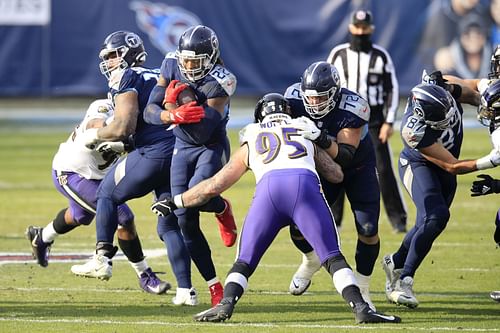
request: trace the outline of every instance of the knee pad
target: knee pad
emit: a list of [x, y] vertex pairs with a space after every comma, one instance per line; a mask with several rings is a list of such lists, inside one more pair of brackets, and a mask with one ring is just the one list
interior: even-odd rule
[[345, 259], [345, 257], [341, 254], [340, 254], [333, 257], [328, 258], [326, 262], [323, 265], [332, 276], [336, 271], [346, 268], [351, 269], [351, 268]]
[[119, 206], [118, 207], [117, 212], [118, 220], [118, 224], [124, 227], [127, 227], [133, 224], [135, 217], [133, 213], [130, 208], [127, 205], [123, 204]]
[[229, 270], [229, 274], [233, 273], [237, 273], [241, 274], [247, 278], [247, 279], [250, 277], [254, 270], [250, 268], [250, 266], [246, 263], [239, 260], [237, 260], [233, 265], [230, 271]]
[[444, 230], [448, 222], [450, 217], [450, 213], [448, 209], [444, 207], [439, 207], [432, 212], [432, 213], [427, 216], [425, 220], [425, 224], [435, 228], [441, 232]]
[[369, 222], [363, 223], [356, 221], [356, 225], [357, 233], [360, 235], [367, 237], [372, 237], [378, 234], [378, 224]]
[[182, 231], [185, 236], [189, 237], [189, 235], [200, 233], [199, 220], [200, 215], [198, 209], [180, 209], [186, 212], [176, 213], [178, 220], [178, 224]]

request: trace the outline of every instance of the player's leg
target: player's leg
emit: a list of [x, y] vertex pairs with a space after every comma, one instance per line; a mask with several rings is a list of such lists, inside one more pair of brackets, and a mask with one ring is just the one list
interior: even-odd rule
[[[218, 303], [222, 297], [223, 293], [222, 285], [217, 276], [215, 266], [212, 259], [210, 247], [200, 227], [200, 213], [198, 208], [178, 209], [174, 212], [178, 219], [178, 223], [181, 229], [185, 244], [188, 250], [192, 260], [200, 273], [207, 283], [211, 297], [211, 301], [213, 305]], [[187, 146], [178, 140], [176, 142], [176, 154], [172, 157], [171, 176], [172, 195], [176, 195], [185, 191], [190, 187], [195, 185], [193, 179], [197, 165], [197, 161], [204, 148]], [[202, 180], [197, 178], [197, 182]]]
[[[190, 187], [205, 179], [209, 178], [220, 170], [229, 158], [230, 146], [229, 148], [229, 141], [225, 140], [220, 143], [209, 145], [202, 150], [196, 162], [196, 172], [190, 180]], [[237, 227], [234, 218], [230, 201], [226, 198], [220, 196], [216, 196], [207, 203], [199, 208], [200, 211], [207, 212], [214, 212], [218, 226], [220, 235], [224, 245], [229, 247], [234, 245], [237, 239]]]
[[209, 321], [216, 322], [223, 321], [230, 318], [237, 303], [242, 296], [248, 284], [248, 280], [255, 270], [260, 260], [282, 227], [289, 223], [290, 219], [288, 217], [278, 213], [275, 208], [281, 204], [275, 205], [267, 189], [273, 185], [269, 183], [267, 178], [263, 178], [258, 185], [252, 202], [244, 222], [241, 232], [239, 244], [238, 258], [229, 272], [225, 281], [224, 294], [220, 302], [212, 308], [194, 315], [194, 319], [198, 321]]
[[[293, 276], [289, 286], [289, 291], [291, 294], [296, 296], [301, 295], [310, 287], [313, 275], [321, 268], [321, 264], [317, 255], [311, 246], [303, 236], [299, 229], [293, 223], [289, 229], [292, 242], [302, 253], [302, 262]], [[322, 179], [321, 180], [324, 195], [329, 205], [330, 205], [345, 194], [341, 184], [332, 184]]]
[[44, 227], [28, 226], [26, 233], [27, 237], [31, 243], [33, 255], [41, 267], [47, 267], [50, 248], [57, 236], [68, 233], [79, 225], [89, 225], [93, 219], [95, 214], [96, 198], [96, 193], [99, 182], [98, 180], [89, 180], [82, 177], [75, 173], [64, 173], [53, 170], [53, 181], [56, 189], [68, 199], [69, 207], [61, 210], [51, 222]]
[[349, 201], [354, 217], [358, 238], [355, 257], [356, 267], [356, 275], [363, 297], [370, 307], [375, 310], [375, 306], [371, 300], [369, 288], [372, 273], [380, 251], [380, 241], [378, 235], [378, 223], [380, 211], [380, 191], [375, 166], [370, 163], [359, 168], [349, 170], [345, 175], [344, 184], [347, 198]]
[[388, 316], [377, 312], [369, 306], [362, 295], [354, 274], [342, 254], [339, 247], [340, 239], [333, 223], [333, 218], [325, 200], [321, 194], [319, 185], [314, 175], [301, 175], [300, 195], [297, 199], [300, 205], [297, 204], [294, 210], [294, 220], [306, 238], [314, 248], [324, 266], [331, 275], [335, 287], [353, 309], [357, 323], [376, 323], [380, 322], [395, 323], [400, 322], [400, 318], [392, 316]]

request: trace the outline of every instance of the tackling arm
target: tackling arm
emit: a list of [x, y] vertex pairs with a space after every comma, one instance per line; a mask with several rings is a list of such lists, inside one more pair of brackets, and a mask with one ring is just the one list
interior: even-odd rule
[[315, 154], [315, 163], [318, 173], [329, 182], [334, 183], [342, 183], [344, 175], [340, 166], [340, 165], [333, 161], [332, 151], [337, 149], [330, 149], [334, 146], [337, 147], [336, 143], [332, 143], [332, 144], [329, 148], [325, 150], [317, 147]]
[[488, 155], [476, 160], [457, 160], [441, 143], [434, 143], [434, 144], [420, 149], [421, 154], [429, 161], [435, 164], [444, 170], [452, 174], [464, 174], [479, 170], [492, 168], [500, 164], [500, 152], [495, 149], [491, 151]]

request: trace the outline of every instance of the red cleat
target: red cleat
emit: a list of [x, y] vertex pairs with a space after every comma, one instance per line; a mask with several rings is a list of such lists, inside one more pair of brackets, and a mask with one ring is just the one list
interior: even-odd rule
[[216, 213], [215, 216], [217, 220], [221, 237], [223, 242], [226, 247], [230, 247], [234, 245], [237, 239], [237, 228], [231, 206], [230, 202], [226, 199], [223, 198], [224, 203], [225, 201], [226, 206], [223, 212], [219, 214]]
[[209, 289], [211, 297], [211, 303], [212, 307], [214, 307], [218, 304], [219, 304], [223, 297], [223, 287], [221, 283], [219, 282], [218, 282], [214, 284], [210, 286], [209, 285]]

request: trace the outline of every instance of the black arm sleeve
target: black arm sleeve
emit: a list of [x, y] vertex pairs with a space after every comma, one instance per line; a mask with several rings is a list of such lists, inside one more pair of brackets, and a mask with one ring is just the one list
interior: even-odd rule
[[356, 147], [353, 146], [348, 144], [342, 143], [338, 143], [338, 153], [335, 159], [334, 160], [343, 168], [348, 167], [352, 161], [354, 157], [356, 151]]

